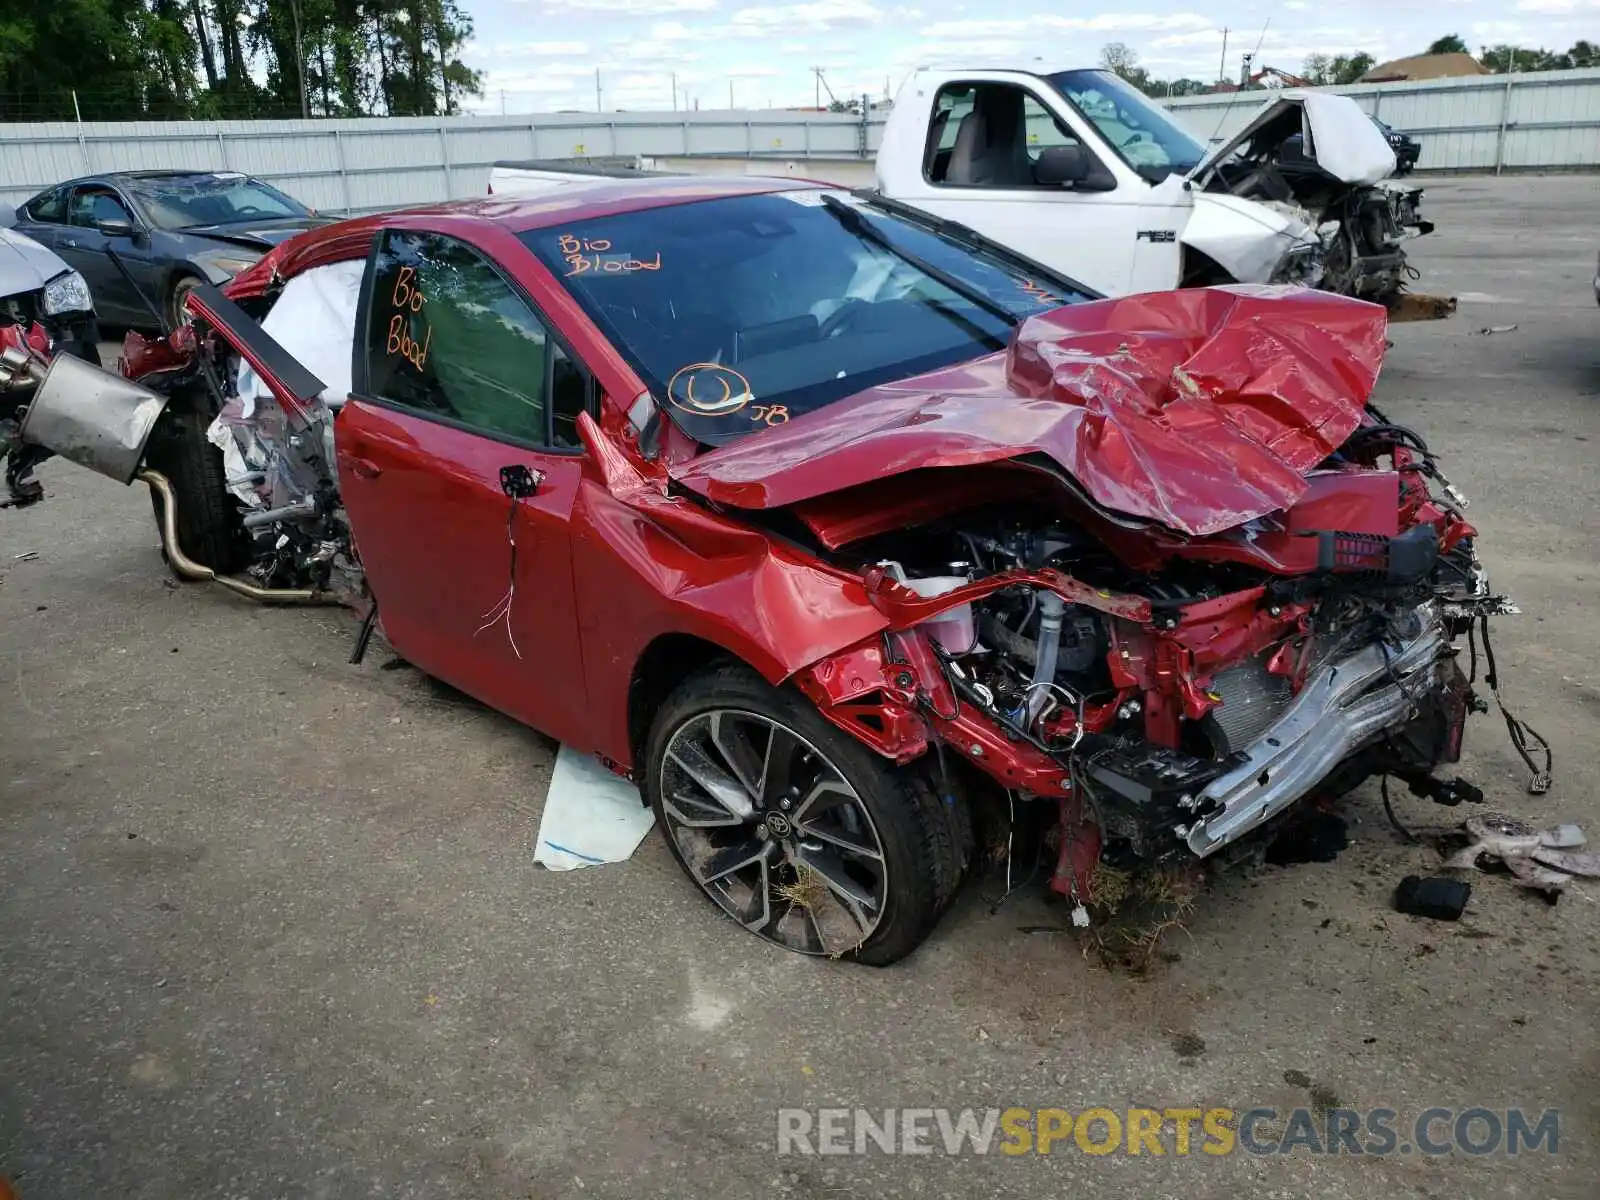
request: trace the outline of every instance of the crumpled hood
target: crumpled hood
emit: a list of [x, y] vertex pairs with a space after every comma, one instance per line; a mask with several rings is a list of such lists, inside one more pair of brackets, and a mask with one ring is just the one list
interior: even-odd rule
[[49, 280], [67, 271], [69, 266], [50, 249], [28, 237], [9, 229], [0, 229], [0, 297], [16, 295], [31, 292], [43, 287]]
[[1387, 313], [1377, 305], [1298, 288], [1239, 285], [1139, 295], [1060, 308], [1022, 323], [1008, 351], [866, 391], [683, 463], [672, 474], [681, 485], [715, 502], [747, 509], [777, 508], [916, 468], [970, 466], [1039, 453], [1056, 461], [1104, 508], [1201, 537], [1290, 506], [1306, 491], [1305, 473], [1324, 460], [1359, 424], [1383, 357]]
[[307, 230], [333, 223], [331, 218], [310, 217], [306, 218], [285, 218], [268, 221], [191, 226], [175, 232], [249, 246], [264, 250], [269, 249]]

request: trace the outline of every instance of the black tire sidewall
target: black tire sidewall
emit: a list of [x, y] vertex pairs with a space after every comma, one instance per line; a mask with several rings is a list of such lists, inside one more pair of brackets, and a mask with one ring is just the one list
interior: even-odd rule
[[199, 276], [186, 272], [180, 272], [174, 279], [169, 289], [167, 317], [172, 330], [178, 329], [185, 321], [183, 301], [188, 292], [202, 285], [203, 281]]
[[[792, 689], [772, 687], [749, 667], [730, 664], [695, 676], [674, 692], [658, 711], [645, 744], [642, 791], [653, 809], [671, 854], [692, 880], [693, 874], [668, 829], [659, 784], [665, 749], [675, 731], [693, 717], [717, 709], [745, 710], [777, 720], [805, 739], [845, 775], [872, 820], [882, 846], [888, 877], [883, 915], [869, 939], [843, 957], [871, 965], [888, 965], [910, 953], [925, 938], [940, 914], [929, 854], [928, 814], [915, 797], [907, 769], [895, 767], [828, 722], [802, 695]], [[696, 889], [725, 916], [727, 912], [695, 881]]]

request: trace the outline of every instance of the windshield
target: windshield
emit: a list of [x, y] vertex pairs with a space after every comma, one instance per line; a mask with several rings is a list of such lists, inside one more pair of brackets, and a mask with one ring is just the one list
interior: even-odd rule
[[1158, 105], [1113, 72], [1098, 70], [1073, 70], [1045, 76], [1095, 127], [1126, 163], [1154, 184], [1174, 173], [1186, 174], [1199, 164], [1205, 153], [1203, 146]]
[[718, 446], [770, 425], [781, 423], [870, 387], [1003, 349], [1018, 319], [1085, 297], [1026, 277], [1005, 259], [981, 253], [840, 193], [809, 190], [736, 197], [662, 207], [530, 231], [520, 236], [605, 331], [678, 425], [700, 442]]
[[313, 215], [304, 205], [265, 183], [236, 172], [133, 179], [128, 184], [128, 189], [144, 208], [151, 222], [159, 228], [177, 230], [195, 226], [233, 224], [309, 217]]

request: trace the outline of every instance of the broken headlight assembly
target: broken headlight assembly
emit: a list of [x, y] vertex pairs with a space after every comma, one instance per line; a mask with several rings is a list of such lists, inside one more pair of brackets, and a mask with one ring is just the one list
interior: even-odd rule
[[50, 316], [71, 312], [93, 312], [93, 302], [89, 287], [81, 275], [75, 271], [69, 271], [49, 281], [43, 289], [43, 311]]

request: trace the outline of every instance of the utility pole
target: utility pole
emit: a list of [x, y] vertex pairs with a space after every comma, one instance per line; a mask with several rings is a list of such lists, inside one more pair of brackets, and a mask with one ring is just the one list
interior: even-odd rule
[[672, 92], [672, 108], [675, 112], [678, 106], [677, 103], [678, 93], [675, 72], [670, 72]]
[[812, 66], [812, 70], [814, 74], [814, 107], [820, 110], [821, 106], [820, 100], [822, 83], [822, 74], [823, 68], [819, 66]]
[[501, 102], [502, 116], [507, 115], [507, 102], [505, 89], [501, 88], [500, 91], [500, 98]]
[[1219, 62], [1219, 72], [1217, 77], [1219, 81], [1227, 81], [1226, 61], [1227, 44], [1230, 31], [1228, 27], [1224, 27], [1221, 54]]
[[734, 83], [730, 77], [728, 84], [729, 102], [729, 107], [730, 111], [735, 110], [734, 89]]
[[602, 93], [600, 68], [595, 68], [595, 85], [596, 107], [597, 113], [603, 111], [602, 104]]

